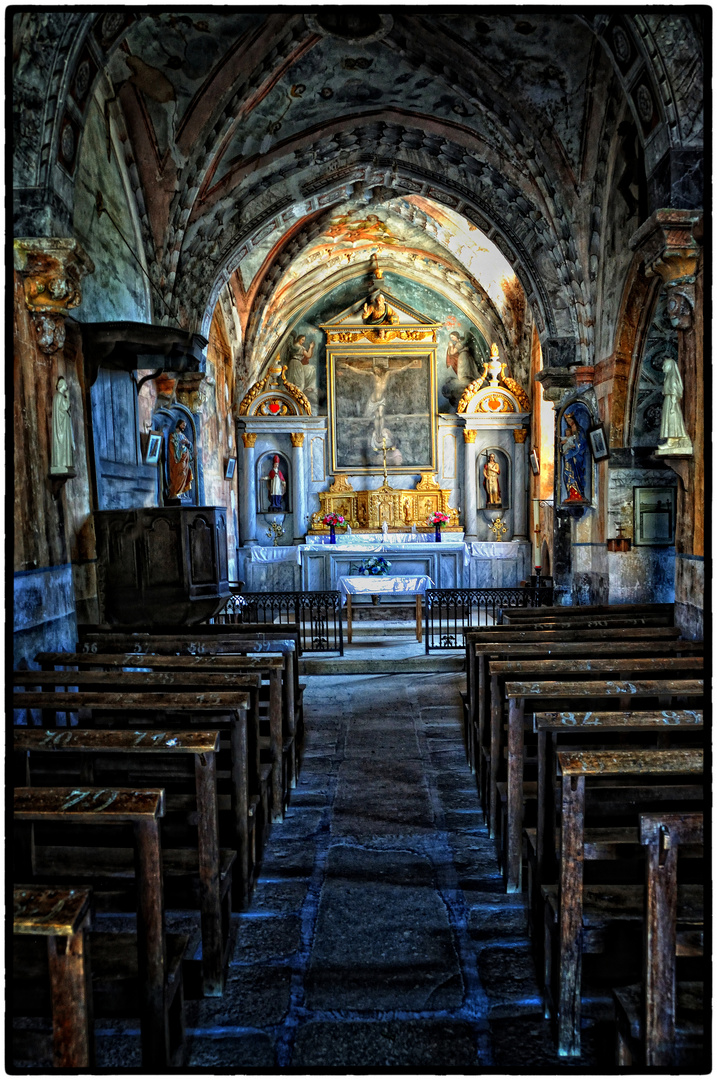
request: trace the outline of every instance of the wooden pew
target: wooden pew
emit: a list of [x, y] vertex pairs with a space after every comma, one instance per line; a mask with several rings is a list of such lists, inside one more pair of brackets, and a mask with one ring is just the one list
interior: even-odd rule
[[27, 691], [14, 694], [12, 707], [17, 710], [43, 709], [43, 715], [89, 712], [89, 720], [82, 720], [82, 726], [97, 726], [96, 713], [110, 717], [113, 724], [137, 726], [139, 715], [156, 716], [153, 724], [185, 726], [190, 716], [201, 717], [201, 723], [228, 729], [231, 747], [231, 823], [230, 842], [238, 854], [241, 879], [239, 889], [235, 891], [235, 907], [245, 905], [249, 895], [252, 867], [249, 817], [250, 779], [246, 711], [249, 696], [243, 692], [210, 691], [194, 693], [188, 691], [167, 693], [161, 691], [108, 693], [75, 691], [50, 693]]
[[[631, 886], [583, 887], [584, 829], [586, 806], [586, 779], [602, 781], [635, 777], [666, 780], [665, 801], [676, 796], [672, 786], [682, 777], [701, 777], [703, 770], [703, 751], [699, 750], [558, 752], [562, 789], [561, 822], [561, 859], [556, 911], [556, 893], [553, 887], [543, 886], [546, 917], [545, 975], [546, 995], [550, 999], [552, 944], [552, 919], [555, 912], [557, 937], [558, 983], [557, 1007], [558, 1053], [563, 1058], [580, 1056], [581, 991], [583, 939], [591, 925], [602, 924], [616, 918], [639, 918], [642, 910], [642, 889]], [[681, 900], [685, 920], [692, 920], [698, 899], [693, 888]], [[630, 786], [630, 802], [636, 822], [640, 804], [639, 787]], [[701, 785], [695, 789], [695, 799], [701, 796]], [[654, 789], [648, 788], [650, 799], [654, 801]], [[678, 787], [677, 795], [684, 798], [683, 789]]]
[[[13, 969], [16, 981], [27, 977], [22, 946], [24, 938], [43, 939], [46, 944], [49, 989], [51, 999], [53, 1068], [76, 1070], [92, 1068], [95, 1062], [91, 974], [87, 939], [91, 921], [91, 890], [86, 888], [18, 886], [13, 890], [13, 933], [15, 937], [13, 953]], [[30, 1008], [33, 1015], [44, 1005], [44, 987], [31, 984], [28, 993], [22, 994], [18, 987], [10, 985], [8, 1003], [12, 1011], [18, 998], [24, 997], [32, 1003]]]
[[[182, 975], [182, 961], [187, 941], [185, 936], [166, 935], [159, 819], [164, 815], [164, 791], [157, 789], [135, 790], [82, 788], [17, 788], [14, 793], [14, 822], [28, 825], [55, 823], [61, 827], [64, 840], [71, 843], [78, 827], [132, 826], [134, 836], [138, 901], [136, 947], [134, 951], [127, 948], [129, 935], [92, 935], [93, 972], [97, 978], [102, 971], [129, 973], [132, 998], [137, 1006], [141, 1023], [142, 1063], [145, 1068], [165, 1068], [182, 1064], [184, 1053], [184, 1013]], [[21, 865], [20, 880], [32, 881], [32, 864], [39, 854], [33, 842], [31, 849], [24, 843], [17, 854]], [[70, 857], [61, 855], [58, 846], [52, 884], [60, 884], [61, 877], [70, 877]], [[119, 980], [115, 979], [110, 997], [120, 995]], [[95, 993], [95, 1013], [102, 1016], [103, 1010], [98, 1008]]]
[[[613, 640], [605, 631], [581, 631], [569, 636], [571, 640], [514, 642], [487, 640], [484, 636], [473, 640], [474, 632], [470, 631], [467, 636], [471, 639], [466, 646], [468, 681], [470, 730], [475, 734], [468, 738], [472, 760], [472, 772], [482, 765], [480, 755], [486, 743], [486, 729], [490, 706], [489, 684], [486, 665], [491, 660], [586, 658], [586, 654], [595, 659], [609, 658], [626, 655], [634, 657], [681, 656], [694, 656], [703, 654], [704, 644], [676, 639], [644, 640], [638, 631], [634, 638]], [[486, 808], [488, 790], [483, 773], [478, 771], [479, 794]], [[589, 645], [583, 644], [581, 634], [587, 632]]]
[[[703, 814], [664, 813], [640, 815], [640, 842], [647, 848], [647, 876], [644, 925], [645, 935], [643, 985], [614, 990], [618, 1035], [617, 1065], [621, 1067], [642, 1065], [680, 1072], [696, 1068], [699, 1072], [708, 1065], [704, 1057], [704, 988], [702, 983], [679, 984], [676, 977], [677, 956], [703, 956], [702, 934], [678, 935], [677, 910], [677, 875], [678, 853], [693, 845], [704, 845]], [[683, 1056], [691, 1051], [694, 1061], [685, 1061]]]
[[[634, 712], [544, 712], [533, 714], [533, 726], [538, 736], [537, 753], [537, 807], [536, 828], [527, 830], [529, 879], [528, 896], [532, 935], [537, 954], [541, 951], [543, 913], [540, 901], [542, 885], [557, 879], [560, 841], [559, 799], [552, 794], [557, 783], [557, 753], [562, 750], [602, 750], [610, 747], [622, 751], [627, 749], [623, 739], [627, 737], [641, 749], [691, 748], [703, 741], [703, 715], [701, 710], [659, 710]], [[584, 836], [585, 858], [598, 859], [617, 857], [627, 844], [636, 847], [638, 840], [636, 827], [633, 822], [629, 827], [589, 829]], [[551, 754], [547, 754], [549, 737]]]
[[666, 707], [673, 699], [692, 698], [698, 706], [704, 694], [704, 682], [698, 679], [646, 680], [631, 679], [623, 681], [614, 680], [507, 682], [505, 686], [505, 697], [509, 703], [508, 734], [507, 824], [506, 851], [506, 876], [508, 892], [521, 892], [523, 813], [524, 721], [527, 702], [568, 701], [578, 703], [587, 699], [592, 702], [615, 700], [624, 707], [628, 701], [656, 699]]
[[564, 621], [573, 618], [582, 618], [588, 616], [615, 615], [639, 616], [644, 615], [661, 615], [674, 620], [674, 603], [654, 603], [638, 604], [624, 603], [626, 604], [574, 605], [522, 608], [506, 608], [503, 613], [502, 622], [527, 623], [545, 618], [553, 618]]
[[[238, 625], [233, 633], [228, 626], [202, 626], [202, 631], [166, 633], [134, 633], [88, 632], [84, 634], [81, 650], [111, 652], [128, 652], [182, 655], [210, 655], [258, 653], [275, 653], [283, 655], [284, 675], [282, 682], [271, 684], [270, 695], [274, 697], [270, 707], [272, 751], [275, 755], [272, 781], [274, 813], [280, 802], [283, 810], [284, 795], [297, 773], [298, 761], [296, 748], [303, 729], [303, 714], [297, 704], [300, 699], [295, 640], [265, 632], [248, 635], [240, 633], [242, 626]], [[277, 723], [275, 716], [278, 707], [283, 713], [283, 724]], [[284, 763], [285, 752], [288, 760]]]
[[[120, 783], [119, 773], [131, 774], [124, 779], [156, 787], [164, 780], [163, 764], [181, 758], [190, 759], [193, 773], [193, 795], [188, 806], [186, 797], [165, 793], [165, 826], [171, 818], [173, 808], [196, 813], [197, 839], [181, 845], [163, 843], [163, 869], [166, 900], [171, 900], [175, 881], [182, 886], [188, 876], [197, 876], [202, 939], [201, 986], [204, 996], [222, 996], [229, 957], [229, 937], [232, 873], [237, 852], [219, 849], [216, 758], [219, 747], [219, 733], [215, 731], [157, 731], [49, 730], [15, 728], [13, 732], [13, 751], [23, 759], [27, 786], [32, 786], [36, 768], [52, 774], [58, 767], [57, 755], [83, 758], [83, 781], [95, 786], [100, 782], [107, 786]], [[86, 765], [95, 773], [108, 758], [114, 760], [114, 768], [104, 769], [101, 782], [96, 775], [86, 775]], [[132, 763], [142, 759], [148, 774], [138, 779], [132, 776]], [[187, 901], [185, 887], [177, 907], [193, 906], [191, 899]], [[187, 858], [187, 846], [193, 846], [196, 860]], [[166, 779], [176, 782], [176, 775]]]
[[658, 659], [623, 655], [606, 659], [513, 659], [509, 661], [488, 661], [488, 682], [490, 692], [488, 762], [485, 769], [488, 797], [485, 801], [490, 836], [495, 838], [497, 822], [497, 787], [502, 767], [502, 742], [504, 689], [506, 680], [520, 677], [523, 681], [556, 678], [567, 678], [583, 680], [612, 675], [621, 680], [658, 673], [662, 677], [672, 676], [676, 678], [699, 677], [703, 671], [704, 661], [702, 657], [665, 657]]

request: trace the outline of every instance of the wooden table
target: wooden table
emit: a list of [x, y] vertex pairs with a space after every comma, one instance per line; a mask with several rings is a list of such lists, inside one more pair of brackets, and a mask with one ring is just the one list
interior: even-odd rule
[[416, 608], [416, 641], [422, 643], [422, 598], [426, 589], [435, 587], [431, 578], [425, 575], [398, 576], [368, 575], [344, 576], [339, 577], [337, 585], [347, 609], [347, 642], [352, 643], [352, 595], [371, 595], [375, 594], [415, 596]]

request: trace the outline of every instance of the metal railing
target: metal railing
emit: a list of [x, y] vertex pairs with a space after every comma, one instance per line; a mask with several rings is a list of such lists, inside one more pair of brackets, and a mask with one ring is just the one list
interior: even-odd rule
[[435, 650], [461, 648], [464, 644], [464, 635], [467, 630], [500, 623], [503, 608], [552, 606], [553, 598], [552, 586], [534, 587], [443, 589], [428, 589], [425, 594], [425, 641], [426, 653]]
[[336, 652], [344, 656], [341, 598], [339, 591], [271, 592], [234, 594], [212, 621], [216, 623], [264, 623], [278, 627], [288, 624], [298, 627], [302, 652]]

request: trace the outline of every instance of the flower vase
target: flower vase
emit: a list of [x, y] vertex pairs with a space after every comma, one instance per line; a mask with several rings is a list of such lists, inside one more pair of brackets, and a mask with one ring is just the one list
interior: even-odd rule
[[438, 523], [436, 523], [435, 528], [435, 542], [440, 544], [441, 540], [441, 525]]
[[330, 544], [336, 544], [336, 539], [335, 526], [330, 524], [329, 528], [330, 532], [329, 541]]

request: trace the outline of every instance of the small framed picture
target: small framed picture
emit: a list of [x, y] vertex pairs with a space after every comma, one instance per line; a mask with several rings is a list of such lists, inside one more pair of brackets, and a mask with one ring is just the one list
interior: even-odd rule
[[592, 454], [594, 461], [601, 461], [609, 458], [610, 453], [605, 436], [604, 427], [601, 423], [588, 430], [588, 437], [590, 444]]
[[225, 474], [225, 479], [230, 480], [233, 478], [235, 470], [236, 464], [236, 458], [229, 458], [226, 463]]
[[538, 453], [537, 449], [533, 447], [530, 452], [530, 463], [533, 474], [537, 476], [540, 472], [540, 462]]
[[161, 434], [157, 432], [150, 432], [147, 442], [147, 446], [145, 456], [145, 463], [149, 465], [154, 465], [158, 463], [160, 455], [162, 442]]
[[634, 515], [633, 544], [640, 545], [668, 546], [675, 543], [676, 487], [635, 487], [633, 491], [634, 501]]

